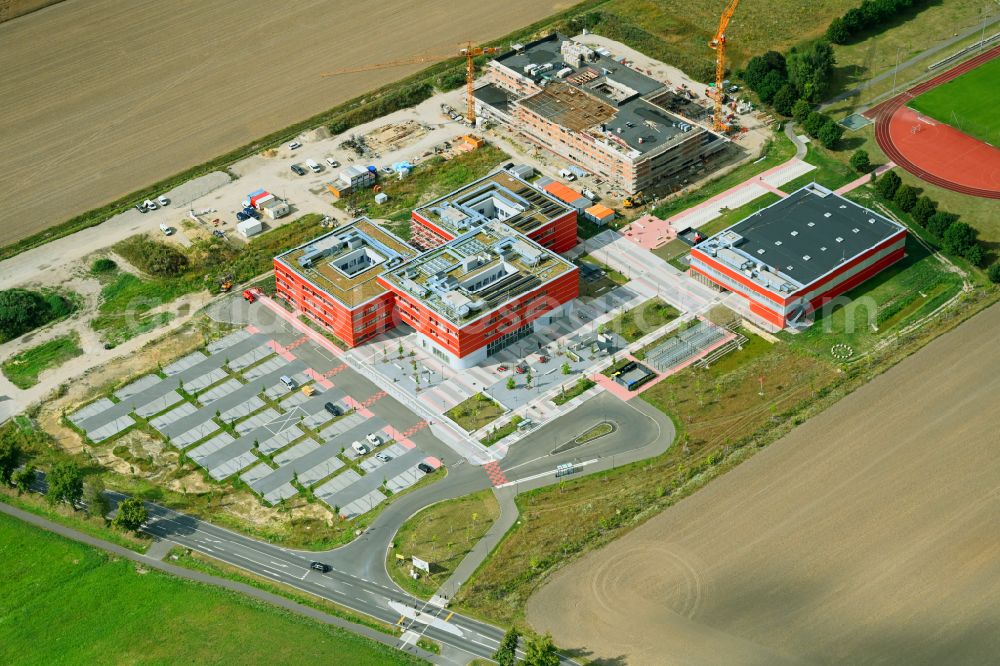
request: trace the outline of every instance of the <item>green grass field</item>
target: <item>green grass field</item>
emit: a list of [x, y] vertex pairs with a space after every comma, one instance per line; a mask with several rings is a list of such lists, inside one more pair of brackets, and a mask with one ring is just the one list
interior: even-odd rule
[[939, 121], [950, 125], [978, 139], [996, 145], [1000, 137], [1000, 115], [996, 112], [1000, 103], [1000, 58], [996, 58], [962, 75], [919, 96], [909, 104], [912, 108]]
[[26, 389], [37, 384], [39, 374], [46, 369], [57, 367], [69, 360], [83, 354], [82, 350], [79, 345], [79, 337], [75, 332], [69, 335], [58, 337], [14, 355], [3, 362], [1, 367], [4, 375], [17, 387]]
[[250, 598], [143, 569], [131, 561], [118, 559], [92, 548], [43, 531], [6, 515], [0, 515], [0, 558], [6, 566], [0, 587], [0, 664], [275, 664], [419, 664], [424, 662], [345, 631], [309, 620]]

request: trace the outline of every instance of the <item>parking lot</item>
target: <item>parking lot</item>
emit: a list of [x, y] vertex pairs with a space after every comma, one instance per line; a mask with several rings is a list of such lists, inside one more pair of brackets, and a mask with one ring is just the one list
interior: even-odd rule
[[237, 476], [271, 506], [307, 490], [347, 519], [369, 512], [393, 494], [409, 488], [425, 476], [417, 467], [422, 462], [436, 469], [446, 448], [422, 425], [422, 421], [361, 376], [345, 370], [320, 347], [307, 340], [293, 339], [297, 333], [282, 330], [266, 335], [248, 326], [170, 364], [157, 373], [143, 376], [69, 415], [68, 419], [96, 443], [106, 442], [144, 421], [218, 482]]

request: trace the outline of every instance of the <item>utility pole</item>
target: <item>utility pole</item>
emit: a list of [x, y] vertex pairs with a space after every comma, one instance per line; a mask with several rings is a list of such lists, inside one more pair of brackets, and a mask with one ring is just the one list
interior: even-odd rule
[[893, 83], [892, 96], [894, 97], [896, 93], [896, 83], [898, 71], [899, 63], [900, 52], [902, 47], [897, 47], [896, 65], [895, 66], [893, 76]]

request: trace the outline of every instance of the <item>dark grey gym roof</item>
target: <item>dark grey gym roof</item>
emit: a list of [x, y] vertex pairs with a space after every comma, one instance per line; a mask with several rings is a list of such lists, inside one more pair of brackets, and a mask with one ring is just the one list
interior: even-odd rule
[[726, 247], [727, 234], [736, 233], [742, 239], [731, 244], [732, 249], [789, 277], [803, 285], [808, 285], [846, 261], [868, 250], [902, 230], [902, 226], [827, 189], [812, 183], [741, 221], [698, 245], [699, 250], [707, 251], [713, 247]]

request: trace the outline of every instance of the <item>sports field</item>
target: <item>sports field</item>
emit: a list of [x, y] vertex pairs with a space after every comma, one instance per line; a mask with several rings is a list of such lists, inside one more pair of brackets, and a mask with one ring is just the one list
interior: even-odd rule
[[953, 80], [934, 88], [912, 100], [909, 106], [923, 114], [956, 128], [969, 135], [995, 146], [1000, 144], [1000, 114], [997, 110], [1000, 106], [1000, 58], [995, 58]]
[[270, 664], [417, 665], [425, 662], [340, 629], [326, 626], [243, 596], [144, 569], [129, 560], [118, 559], [96, 549], [54, 535], [0, 513], [0, 560], [5, 568], [0, 580], [0, 664]]
[[583, 648], [588, 658], [638, 666], [741, 664], [893, 664], [922, 665], [995, 663], [1000, 650], [1000, 546], [996, 533], [1000, 511], [1000, 458], [996, 457], [1000, 350], [995, 341], [1000, 309], [995, 305], [917, 352], [728, 473], [601, 550], [589, 554], [556, 573], [527, 603], [527, 618], [538, 631], [550, 631], [563, 649]]

